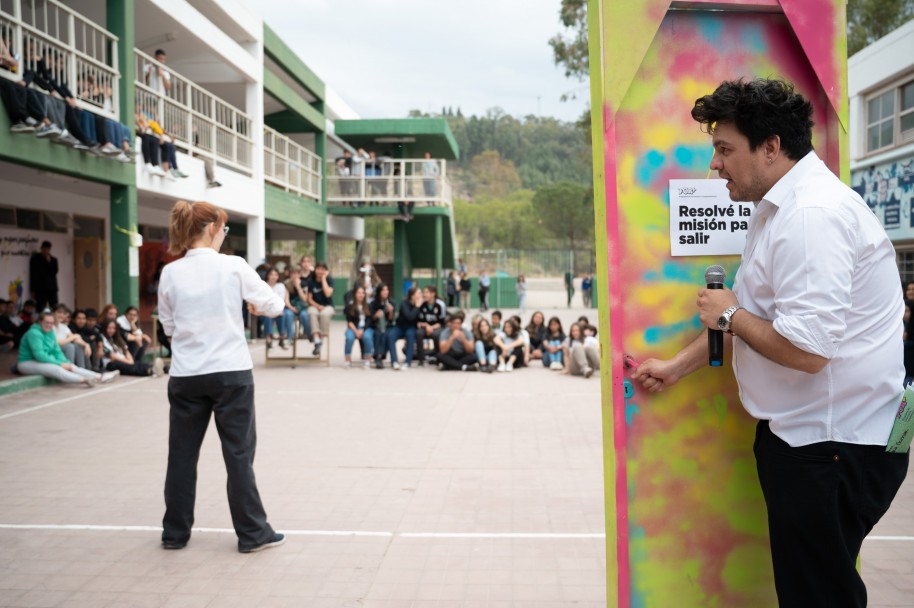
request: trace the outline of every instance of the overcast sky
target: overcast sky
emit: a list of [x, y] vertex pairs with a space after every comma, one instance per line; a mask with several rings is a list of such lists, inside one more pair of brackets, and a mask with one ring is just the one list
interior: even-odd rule
[[[465, 115], [482, 114], [494, 105], [515, 116], [540, 113], [572, 122], [584, 111], [589, 94], [587, 83], [565, 78], [562, 70], [554, 65], [548, 40], [561, 29], [558, 16], [560, 0], [373, 0], [245, 0], [301, 58], [363, 118], [404, 118], [411, 109], [440, 113], [442, 106], [460, 107]], [[576, 91], [578, 99], [561, 103], [561, 94]]]

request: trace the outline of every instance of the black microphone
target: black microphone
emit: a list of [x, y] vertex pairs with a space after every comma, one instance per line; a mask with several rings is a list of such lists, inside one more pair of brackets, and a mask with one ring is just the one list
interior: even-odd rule
[[[723, 365], [724, 351], [724, 345], [723, 332], [718, 329], [708, 329], [708, 336], [709, 358], [709, 366], [718, 367]], [[712, 265], [707, 268], [705, 274], [707, 289], [723, 289], [726, 276], [726, 271], [721, 265]]]

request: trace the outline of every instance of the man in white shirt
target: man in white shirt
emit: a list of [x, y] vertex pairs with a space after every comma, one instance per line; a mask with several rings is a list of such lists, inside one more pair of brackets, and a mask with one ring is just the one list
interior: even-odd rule
[[[149, 64], [144, 67], [144, 75], [146, 84], [156, 92], [167, 97], [171, 90], [170, 74], [167, 70], [160, 66]], [[155, 58], [160, 64], [164, 65], [167, 61], [167, 56], [164, 50], [159, 49], [155, 51]]]
[[[712, 135], [715, 152], [711, 165], [726, 182], [732, 200], [756, 203], [734, 289], [700, 290], [698, 304], [702, 325], [723, 331], [733, 351], [733, 365], [745, 409], [759, 420], [754, 448], [761, 488], [766, 501], [776, 588], [780, 606], [866, 606], [866, 589], [854, 565], [864, 539], [889, 506], [906, 474], [909, 456], [884, 451], [902, 395], [902, 302], [894, 250], [882, 227], [862, 199], [830, 172], [811, 148], [812, 105], [786, 82], [769, 80], [723, 82], [713, 94], [697, 99], [691, 115]], [[703, 334], [668, 361], [646, 360], [633, 376], [651, 391], [663, 390], [708, 362], [707, 333]]]

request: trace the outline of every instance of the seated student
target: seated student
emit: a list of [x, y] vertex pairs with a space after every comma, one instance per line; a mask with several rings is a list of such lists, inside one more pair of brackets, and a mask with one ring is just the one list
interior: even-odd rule
[[90, 347], [90, 369], [96, 370], [100, 369], [100, 362], [103, 354], [100, 335], [96, 330], [97, 312], [93, 309], [78, 309], [74, 312], [70, 328], [72, 332], [79, 335]]
[[71, 330], [68, 323], [70, 314], [68, 309], [64, 304], [59, 304], [54, 308], [55, 322], [54, 332], [59, 346], [64, 355], [70, 362], [83, 369], [92, 369], [91, 360], [92, 350], [88, 343], [84, 341], [80, 335]]
[[473, 333], [475, 338], [474, 342], [476, 355], [480, 371], [487, 373], [491, 373], [495, 370], [498, 363], [499, 354], [499, 350], [495, 342], [496, 336], [491, 327], [489, 321], [480, 316], [479, 320]]
[[510, 372], [525, 365], [525, 343], [519, 326], [513, 319], [509, 319], [505, 322], [503, 331], [496, 338], [496, 344], [500, 350], [500, 361], [497, 372]]
[[461, 315], [453, 314], [446, 319], [447, 327], [440, 333], [437, 357], [439, 370], [447, 371], [452, 370], [473, 371], [477, 369], [474, 339], [472, 333], [462, 328], [463, 319]]
[[[286, 340], [290, 335], [293, 328], [294, 318], [293, 309], [289, 300], [289, 296], [284, 284], [279, 281], [279, 272], [274, 266], [267, 271], [266, 282], [277, 296], [284, 301], [285, 306], [282, 313], [276, 322], [278, 326], [279, 337], [279, 344], [281, 348], [287, 349]], [[263, 317], [266, 346], [267, 350], [272, 349], [273, 329], [274, 319], [269, 317]]]
[[116, 320], [118, 316], [118, 310], [115, 304], [111, 303], [104, 306], [101, 311], [98, 318], [98, 325], [101, 325], [104, 321], [111, 320]]
[[543, 341], [546, 335], [547, 331], [544, 314], [540, 311], [535, 311], [531, 317], [530, 323], [526, 326], [526, 331], [529, 337], [530, 359], [542, 359], [543, 355]]
[[370, 304], [370, 310], [373, 327], [374, 348], [373, 353], [376, 369], [383, 369], [383, 362], [386, 356], [389, 333], [394, 324], [396, 309], [395, 301], [390, 297], [390, 288], [382, 283], [375, 288], [375, 297]]
[[564, 369], [564, 342], [566, 338], [562, 328], [561, 322], [558, 317], [554, 316], [549, 320], [547, 332], [542, 344], [542, 361], [543, 365], [551, 370], [560, 371]]
[[[424, 301], [421, 306], [419, 320], [417, 327], [416, 348], [419, 365], [423, 366], [429, 356], [435, 361], [438, 350], [438, 338], [444, 327], [447, 316], [447, 310], [444, 302], [437, 297], [437, 288], [433, 285], [427, 285], [423, 290], [423, 297]], [[433, 349], [431, 353], [426, 353], [424, 341], [429, 339], [433, 342]]]
[[109, 382], [117, 376], [117, 372], [101, 374], [78, 367], [69, 362], [60, 349], [54, 332], [55, 316], [49, 309], [40, 314], [38, 323], [33, 324], [26, 333], [20, 346], [17, 372], [26, 375], [39, 375], [66, 383], [74, 384], [81, 383], [89, 388], [97, 382]]
[[353, 290], [352, 302], [347, 306], [345, 311], [347, 324], [345, 335], [345, 344], [344, 353], [345, 359], [344, 368], [351, 368], [351, 355], [354, 342], [358, 340], [360, 344], [362, 362], [365, 369], [369, 368], [374, 346], [371, 312], [367, 302], [365, 288], [360, 285]]
[[588, 379], [595, 370], [599, 370], [600, 366], [599, 348], [594, 337], [586, 337], [580, 323], [575, 322], [571, 325], [564, 347], [565, 366], [562, 374], [581, 375]]
[[326, 262], [320, 261], [315, 266], [308, 283], [308, 310], [314, 345], [313, 355], [319, 357], [323, 339], [329, 337], [330, 323], [334, 313], [334, 308], [332, 298], [334, 292], [333, 279], [329, 275], [329, 270]]
[[406, 338], [406, 358], [402, 369], [408, 369], [412, 360], [416, 337], [420, 308], [423, 301], [423, 294], [417, 287], [411, 286], [408, 291], [406, 297], [400, 306], [396, 324], [390, 331], [388, 337], [388, 348], [391, 358], [392, 369], [397, 370], [401, 369], [397, 356], [396, 345], [397, 341]]
[[103, 348], [102, 366], [108, 371], [117, 371], [125, 375], [138, 376], [150, 376], [153, 372], [153, 368], [148, 364], [134, 360], [130, 353], [128, 348], [122, 337], [116, 320], [103, 320], [100, 325], [100, 329]]
[[496, 310], [491, 313], [491, 325], [494, 332], [498, 333], [502, 331], [503, 327], [502, 323], [503, 317], [501, 310]]
[[521, 317], [518, 315], [513, 315], [509, 318], [513, 320], [519, 331], [524, 343], [524, 365], [528, 366], [531, 358], [530, 353], [530, 337], [527, 331], [523, 328]]
[[22, 337], [27, 328], [23, 329], [21, 320], [15, 313], [15, 302], [4, 300], [0, 300], [0, 338], [0, 344], [8, 345], [6, 350], [18, 348]]
[[293, 314], [297, 316], [301, 329], [300, 338], [307, 340], [311, 340], [311, 330], [310, 317], [308, 313], [308, 297], [307, 282], [303, 279], [301, 269], [297, 267], [290, 268], [290, 277], [285, 283], [286, 289]]
[[139, 312], [135, 306], [130, 306], [126, 309], [124, 314], [116, 318], [117, 325], [132, 357], [137, 361], [141, 361], [145, 353], [147, 347], [151, 344], [152, 340], [150, 336], [142, 332], [137, 323], [138, 322]]

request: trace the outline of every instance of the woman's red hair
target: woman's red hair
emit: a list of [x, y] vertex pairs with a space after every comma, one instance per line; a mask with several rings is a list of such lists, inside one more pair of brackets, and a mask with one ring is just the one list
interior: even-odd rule
[[208, 224], [214, 223], [218, 226], [222, 226], [227, 222], [228, 216], [225, 211], [207, 202], [200, 201], [196, 202], [177, 201], [172, 209], [169, 230], [169, 253], [173, 255], [181, 255], [187, 251], [193, 243], [202, 233]]

